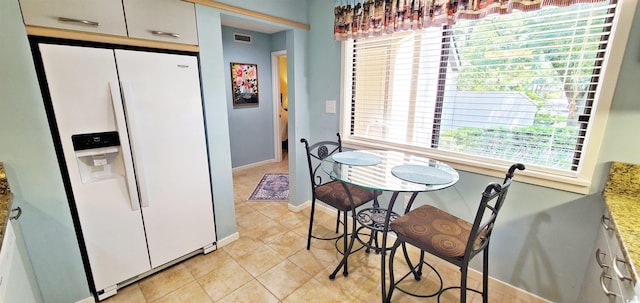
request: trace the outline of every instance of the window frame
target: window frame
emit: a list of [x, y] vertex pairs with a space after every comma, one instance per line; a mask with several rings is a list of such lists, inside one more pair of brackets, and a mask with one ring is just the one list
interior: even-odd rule
[[[637, 0], [620, 0], [617, 4], [610, 37], [599, 80], [599, 86], [596, 91], [595, 102], [589, 125], [586, 131], [587, 135], [584, 144], [582, 160], [577, 170], [570, 172], [560, 172], [542, 167], [531, 165], [521, 175], [518, 181], [541, 186], [582, 194], [594, 193], [599, 190], [599, 183], [593, 181], [601, 157], [600, 152], [615, 91], [618, 77], [624, 56], [628, 39], [637, 5]], [[502, 177], [504, 173], [504, 168], [512, 164], [507, 161], [483, 158], [457, 154], [453, 156], [447, 151], [424, 148], [415, 148], [389, 142], [377, 141], [366, 138], [351, 135], [351, 90], [352, 68], [350, 56], [352, 45], [352, 40], [341, 41], [340, 128], [344, 146], [359, 149], [388, 149], [406, 152], [443, 161], [458, 170], [496, 177]]]

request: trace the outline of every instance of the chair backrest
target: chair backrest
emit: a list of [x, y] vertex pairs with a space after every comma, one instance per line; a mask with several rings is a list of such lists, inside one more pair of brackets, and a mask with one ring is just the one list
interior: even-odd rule
[[299, 141], [305, 145], [311, 182], [313, 188], [323, 184], [329, 181], [328, 177], [323, 179], [324, 174], [320, 169], [321, 164], [324, 159], [342, 150], [341, 138], [339, 133], [337, 133], [337, 141], [321, 141], [310, 145], [310, 144], [304, 137]]
[[513, 178], [515, 170], [525, 170], [525, 165], [518, 163], [512, 165], [509, 169], [502, 184], [494, 182], [488, 184], [482, 194], [482, 197], [472, 227], [465, 251], [463, 262], [469, 262], [471, 258], [487, 247], [492, 233], [495, 222], [499, 212], [503, 205]]

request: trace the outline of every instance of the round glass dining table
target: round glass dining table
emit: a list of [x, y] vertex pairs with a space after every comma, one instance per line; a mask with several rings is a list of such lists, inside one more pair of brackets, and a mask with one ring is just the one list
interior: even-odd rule
[[[397, 151], [371, 150], [355, 150], [335, 154], [325, 159], [322, 164], [322, 169], [333, 179], [373, 190], [396, 192], [423, 192], [440, 190], [454, 185], [459, 179], [459, 173], [446, 163], [436, 160]], [[417, 169], [412, 174], [411, 168]]]
[[441, 190], [450, 187], [459, 181], [459, 173], [446, 163], [436, 160], [397, 151], [373, 150], [355, 150], [338, 153], [324, 159], [322, 163], [322, 169], [331, 179], [372, 190], [392, 193], [387, 207], [376, 206], [358, 211], [357, 217], [360, 224], [367, 228], [382, 232], [381, 257], [381, 267], [382, 301], [386, 296], [385, 280], [386, 274], [386, 267], [387, 233], [390, 221], [399, 216], [393, 209], [396, 201], [400, 193], [412, 193], [403, 213], [409, 211], [415, 199], [419, 193]]

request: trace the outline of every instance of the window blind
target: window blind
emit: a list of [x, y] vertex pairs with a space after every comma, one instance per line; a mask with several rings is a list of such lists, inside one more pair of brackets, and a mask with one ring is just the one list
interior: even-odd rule
[[413, 148], [440, 150], [467, 156], [521, 162], [564, 171], [576, 171], [579, 167], [598, 89], [600, 74], [612, 25], [616, 4], [611, 1], [545, 8], [537, 11], [515, 13], [476, 20], [459, 20], [455, 25], [411, 31], [352, 41], [350, 56], [351, 93], [350, 128], [351, 136], [378, 142], [389, 142]]

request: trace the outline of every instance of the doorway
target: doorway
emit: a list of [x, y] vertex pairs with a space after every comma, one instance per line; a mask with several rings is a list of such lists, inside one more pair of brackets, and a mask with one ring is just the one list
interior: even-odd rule
[[288, 110], [289, 104], [288, 100], [287, 75], [287, 54], [286, 50], [280, 51], [272, 52], [272, 71], [273, 99], [274, 129], [274, 137], [275, 161], [279, 162], [283, 160], [283, 154], [287, 153], [288, 149], [288, 120]]

